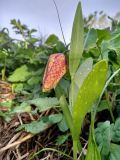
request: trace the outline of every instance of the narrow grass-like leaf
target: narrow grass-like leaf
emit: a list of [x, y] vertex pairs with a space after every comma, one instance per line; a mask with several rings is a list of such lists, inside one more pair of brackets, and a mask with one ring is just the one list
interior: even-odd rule
[[70, 73], [71, 77], [73, 77], [77, 70], [80, 63], [80, 58], [82, 57], [83, 49], [84, 29], [83, 20], [82, 13], [81, 4], [79, 1], [79, 4], [78, 4], [74, 20], [73, 25], [72, 31], [71, 42], [70, 48], [69, 59], [69, 65]]
[[78, 93], [78, 95], [74, 106], [73, 117], [73, 139], [76, 140], [78, 139], [80, 132], [82, 123], [87, 112], [91, 109], [93, 105], [99, 97], [102, 91], [105, 84], [106, 78], [108, 67], [107, 61], [103, 60], [96, 64], [92, 70], [88, 75], [84, 81]]
[[64, 91], [63, 90], [60, 86], [61, 85], [57, 85], [56, 89], [55, 87], [55, 92], [58, 99], [63, 112], [66, 122], [67, 126], [69, 127], [71, 132], [72, 132], [73, 124], [72, 125], [73, 120], [72, 122], [72, 117], [70, 112], [66, 98], [64, 95]]

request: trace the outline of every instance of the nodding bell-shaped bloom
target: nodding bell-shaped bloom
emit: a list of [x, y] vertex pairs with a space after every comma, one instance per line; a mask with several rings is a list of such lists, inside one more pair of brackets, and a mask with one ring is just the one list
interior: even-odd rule
[[50, 55], [49, 59], [48, 60], [47, 66], [46, 66], [44, 75], [43, 80], [43, 84], [42, 88], [43, 92], [47, 92], [54, 88], [66, 72], [67, 68], [67, 65], [66, 60], [64, 54], [60, 53], [58, 53]]

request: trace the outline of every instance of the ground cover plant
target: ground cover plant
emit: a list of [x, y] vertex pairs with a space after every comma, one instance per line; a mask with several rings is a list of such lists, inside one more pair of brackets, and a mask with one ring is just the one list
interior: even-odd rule
[[81, 3], [79, 3], [76, 10], [73, 25], [70, 44], [68, 45], [60, 41], [56, 35], [52, 34], [43, 42], [41, 37], [39, 38], [34, 37], [35, 29], [30, 29], [18, 20], [12, 19], [11, 23], [15, 32], [22, 36], [22, 40], [13, 39], [9, 36], [9, 32], [7, 28], [0, 29], [0, 74], [1, 78], [0, 85], [0, 110], [1, 122], [0, 141], [1, 147], [0, 151], [1, 159], [65, 159], [108, 160], [119, 160], [120, 138], [119, 127], [120, 129], [120, 72], [120, 23], [114, 23], [115, 26], [111, 29], [96, 29], [85, 27], [82, 12]]

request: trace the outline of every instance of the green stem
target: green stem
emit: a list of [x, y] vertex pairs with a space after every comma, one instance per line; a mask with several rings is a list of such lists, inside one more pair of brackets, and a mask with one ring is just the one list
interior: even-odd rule
[[65, 154], [65, 153], [55, 149], [51, 148], [44, 148], [34, 154], [29, 160], [33, 160], [33, 158], [34, 158], [41, 153], [47, 151], [51, 151], [56, 152], [62, 155], [63, 155], [68, 158], [72, 160], [72, 157], [67, 154]]
[[78, 150], [81, 154], [82, 148], [80, 141], [79, 142], [79, 139], [77, 144], [78, 148]]
[[[72, 110], [73, 111], [75, 101], [74, 96], [74, 77], [73, 75], [71, 82], [71, 89], [72, 103], [72, 108], [71, 106]], [[82, 152], [82, 147], [80, 142], [78, 138], [77, 143], [77, 148], [79, 152]], [[83, 159], [83, 155], [81, 158], [81, 160]], [[73, 139], [73, 141], [74, 141], [74, 140]]]
[[106, 89], [105, 94], [108, 105], [111, 117], [113, 122], [115, 122], [115, 120], [112, 110], [112, 104], [109, 99], [109, 95]]
[[56, 94], [58, 99], [59, 99], [60, 105], [62, 109], [63, 113], [65, 117], [66, 122], [68, 126], [70, 129], [70, 130], [72, 134], [73, 125], [72, 116], [68, 107], [68, 104], [62, 90], [60, 86], [58, 85], [55, 89]]
[[5, 59], [4, 68], [2, 70], [2, 80], [5, 81], [5, 77], [6, 67], [6, 56]]
[[72, 110], [74, 106], [74, 78], [72, 78], [71, 83], [71, 90], [72, 102]]
[[76, 145], [78, 145], [78, 141], [77, 140], [73, 140], [73, 160], [77, 160], [77, 150], [78, 146]]
[[[56, 89], [55, 87], [55, 92], [58, 99], [63, 112], [63, 113], [65, 117], [66, 122], [69, 128], [72, 135], [73, 135], [73, 121], [71, 113], [69, 109], [68, 104], [64, 95], [63, 91], [59, 85], [57, 85]], [[80, 153], [82, 151], [82, 147], [80, 141], [79, 140], [75, 142], [77, 142], [77, 148]]]
[[93, 131], [94, 129], [94, 124], [96, 112], [97, 109], [96, 106], [94, 106], [91, 111], [91, 127]]
[[2, 81], [5, 81], [5, 68], [3, 68], [1, 72], [2, 72]]

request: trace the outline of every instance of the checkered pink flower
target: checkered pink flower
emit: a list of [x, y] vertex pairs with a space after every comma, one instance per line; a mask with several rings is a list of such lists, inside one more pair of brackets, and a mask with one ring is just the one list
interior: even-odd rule
[[43, 92], [45, 92], [49, 91], [54, 88], [66, 72], [67, 68], [67, 65], [66, 60], [64, 54], [60, 53], [58, 53], [50, 55], [45, 71], [43, 79], [43, 84], [42, 88]]

